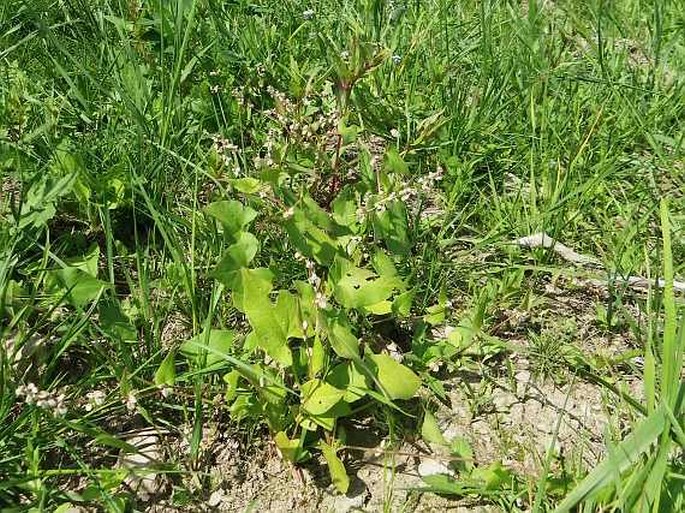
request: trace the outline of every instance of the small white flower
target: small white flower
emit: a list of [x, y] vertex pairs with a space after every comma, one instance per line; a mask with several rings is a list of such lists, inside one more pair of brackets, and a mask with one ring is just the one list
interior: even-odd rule
[[31, 405], [35, 404], [38, 407], [47, 410], [55, 416], [62, 416], [66, 414], [68, 410], [64, 403], [66, 398], [64, 393], [57, 395], [45, 390], [39, 390], [35, 384], [30, 383], [27, 385], [18, 387], [16, 391], [17, 397], [24, 397], [24, 403]]
[[390, 135], [394, 138], [399, 138], [400, 134], [399, 130], [395, 128], [393, 128], [392, 130], [391, 128]]
[[305, 20], [307, 20], [312, 19], [315, 13], [316, 12], [312, 9], [306, 9], [308, 10], [303, 11], [302, 15]]
[[386, 346], [386, 348], [388, 352], [390, 357], [396, 361], [401, 363], [402, 362], [404, 357], [396, 343], [392, 342]]
[[429, 370], [434, 373], [437, 373], [440, 369], [442, 365], [442, 361], [436, 360], [429, 364]]
[[349, 58], [349, 51], [345, 50], [343, 50], [340, 54], [340, 58], [345, 61], [347, 61]]
[[392, 59], [393, 64], [398, 65], [399, 65], [402, 59], [400, 55], [394, 54], [396, 55], [393, 55], [391, 59]]
[[291, 207], [289, 208], [283, 212], [283, 218], [287, 220], [293, 217], [293, 216], [295, 212], [295, 208], [293, 207]]
[[29, 383], [28, 385], [21, 385], [16, 389], [16, 393], [17, 397], [24, 397], [24, 401], [28, 404], [33, 404], [36, 400], [36, 395], [38, 394], [38, 390], [37, 386], [33, 383]]
[[308, 329], [309, 325], [307, 320], [303, 320], [302, 323], [302, 331], [306, 333]]
[[102, 405], [104, 403], [106, 395], [103, 391], [99, 390], [95, 390], [87, 393], [86, 398], [88, 402], [85, 406], [85, 410], [88, 412], [92, 411], [95, 408]]
[[135, 411], [137, 403], [137, 399], [133, 392], [129, 392], [126, 399], [125, 404], [128, 411], [131, 412]]
[[228, 498], [223, 490], [215, 490], [210, 496], [207, 503], [211, 508], [216, 508], [228, 502]]
[[325, 296], [325, 295], [320, 292], [317, 292], [315, 298], [314, 303], [316, 307], [320, 309], [324, 309], [327, 308], [327, 300]]
[[308, 277], [308, 281], [314, 288], [318, 288], [321, 282], [321, 281], [320, 277], [315, 273], [313, 273]]

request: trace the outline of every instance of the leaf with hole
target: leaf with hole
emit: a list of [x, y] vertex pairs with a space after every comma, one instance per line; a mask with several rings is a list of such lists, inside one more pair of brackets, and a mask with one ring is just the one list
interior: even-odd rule
[[374, 273], [368, 270], [355, 267], [349, 267], [339, 281], [335, 283], [334, 294], [335, 298], [346, 308], [357, 308], [370, 307], [378, 305], [390, 297], [399, 284], [397, 278], [393, 276], [378, 276]]
[[288, 338], [303, 338], [302, 325], [299, 312], [298, 297], [288, 291], [280, 291], [275, 304], [271, 303], [270, 299], [259, 291], [252, 292], [248, 289], [245, 299], [244, 308], [248, 321], [253, 329], [258, 345], [272, 358], [285, 366], [293, 365], [292, 354], [288, 344]]

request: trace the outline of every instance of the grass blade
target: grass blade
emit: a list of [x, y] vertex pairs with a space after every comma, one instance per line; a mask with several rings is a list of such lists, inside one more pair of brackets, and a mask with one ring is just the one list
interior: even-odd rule
[[555, 513], [563, 513], [568, 512], [582, 501], [591, 497], [609, 483], [617, 473], [621, 473], [637, 462], [641, 455], [648, 451], [665, 429], [666, 425], [666, 415], [664, 406], [660, 406], [651, 414], [640, 422], [631, 435], [621, 442], [613, 453], [601, 463], [567, 496], [557, 508]]

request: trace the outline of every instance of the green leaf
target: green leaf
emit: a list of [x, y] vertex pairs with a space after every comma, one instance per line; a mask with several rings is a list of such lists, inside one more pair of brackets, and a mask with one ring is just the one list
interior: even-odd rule
[[46, 280], [46, 286], [49, 294], [60, 295], [66, 294], [66, 298], [72, 305], [80, 307], [95, 300], [103, 291], [111, 286], [106, 282], [102, 281], [79, 269], [74, 267], [69, 267], [48, 272]]
[[338, 131], [343, 140], [342, 142], [347, 145], [356, 141], [358, 134], [360, 130], [359, 126], [355, 125], [347, 125], [346, 120], [341, 120], [338, 125]]
[[267, 352], [269, 356], [283, 365], [288, 366], [292, 365], [292, 354], [288, 345], [288, 338], [303, 338], [302, 323], [299, 313], [298, 299], [295, 295], [285, 291], [279, 291], [276, 303], [272, 304], [268, 296], [264, 296], [261, 290], [254, 291], [249, 286], [246, 290], [244, 307], [245, 313], [258, 341], [258, 345]]
[[236, 398], [238, 389], [238, 385], [241, 374], [238, 370], [233, 370], [221, 377], [226, 385], [226, 391], [224, 396], [227, 403], [232, 401]]
[[226, 232], [232, 237], [241, 231], [255, 219], [257, 215], [256, 211], [235, 200], [226, 200], [212, 203], [205, 208], [205, 212], [219, 221], [223, 226]]
[[469, 471], [474, 468], [474, 462], [473, 464], [474, 456], [473, 449], [467, 440], [463, 437], [457, 436], [450, 443], [450, 454], [454, 457], [458, 459], [457, 464], [457, 468]]
[[98, 318], [100, 326], [104, 333], [113, 338], [123, 341], [136, 341], [138, 338], [138, 332], [131, 319], [124, 311], [121, 303], [114, 299], [100, 301], [98, 308]]
[[313, 259], [322, 265], [330, 266], [336, 254], [341, 251], [338, 242], [329, 235], [325, 230], [314, 224], [313, 219], [317, 217], [315, 212], [309, 212], [296, 207], [293, 216], [285, 222], [285, 227], [287, 231], [291, 242], [301, 253], [309, 258]]
[[674, 276], [673, 255], [671, 239], [671, 223], [666, 199], [662, 198], [660, 204], [660, 211], [663, 246], [663, 270], [664, 276], [663, 299], [664, 317], [663, 338], [663, 357], [661, 382], [662, 394], [670, 408], [675, 409], [678, 388], [681, 384], [683, 361], [683, 353], [685, 349], [685, 333], [681, 332], [681, 336], [677, 336], [677, 329], [678, 315], [674, 293]]
[[408, 225], [406, 208], [403, 202], [395, 201], [389, 204], [384, 212], [376, 212], [373, 218], [373, 224], [377, 237], [384, 241], [390, 251], [398, 255], [407, 256], [411, 250], [411, 245], [408, 234]]
[[320, 415], [303, 417], [300, 421], [302, 427], [310, 431], [316, 431], [317, 427], [318, 426], [331, 433], [335, 428], [336, 422], [338, 418], [350, 415], [352, 411], [348, 403], [340, 401], [326, 412]]
[[24, 195], [20, 213], [20, 218], [17, 229], [21, 230], [31, 225], [37, 228], [46, 224], [56, 213], [55, 204], [56, 200], [72, 191], [78, 172], [73, 172], [63, 177], [58, 182], [53, 184], [52, 181], [44, 178], [36, 184], [30, 187]]
[[476, 467], [471, 473], [470, 478], [475, 481], [479, 481], [485, 490], [493, 491], [505, 488], [509, 488], [513, 481], [513, 473], [508, 469], [504, 468], [500, 462], [495, 462], [485, 467]]
[[392, 303], [392, 313], [397, 316], [402, 317], [406, 317], [410, 315], [413, 301], [415, 294], [415, 290], [410, 290], [396, 296]]
[[386, 315], [392, 313], [392, 308], [393, 302], [385, 300], [378, 303], [368, 306], [364, 307], [363, 311], [375, 315]]
[[365, 396], [366, 391], [369, 387], [367, 378], [358, 368], [354, 362], [349, 361], [336, 365], [327, 376], [325, 380], [337, 388], [346, 391], [342, 399], [346, 402], [351, 403]]
[[397, 270], [392, 260], [385, 252], [381, 251], [376, 251], [371, 259], [371, 264], [378, 275], [390, 277], [394, 277], [398, 276]]
[[326, 352], [321, 341], [319, 334], [317, 333], [313, 339], [311, 356], [309, 359], [309, 368], [308, 373], [310, 378], [314, 378], [324, 367], [326, 359]]
[[455, 347], [461, 350], [465, 349], [472, 343], [478, 328], [475, 326], [470, 318], [465, 318], [453, 329], [447, 334], [447, 341]]
[[[180, 350], [183, 355], [192, 360], [198, 365], [202, 365], [206, 369], [217, 367], [222, 367], [227, 362], [223, 355], [228, 353], [233, 344], [235, 337], [235, 333], [231, 330], [214, 329], [209, 331], [209, 336], [205, 333], [200, 334], [185, 342], [181, 345]], [[204, 366], [203, 363], [203, 355], [204, 357]]]
[[424, 321], [429, 324], [434, 325], [440, 324], [445, 321], [445, 306], [439, 304], [437, 305], [433, 305], [427, 308], [427, 314], [424, 315]]
[[386, 354], [379, 354], [367, 353], [366, 358], [373, 370], [384, 391], [390, 399], [409, 399], [413, 397], [421, 384], [420, 378], [409, 369]]
[[56, 269], [47, 273], [46, 282], [46, 288], [49, 294], [62, 296], [67, 293], [67, 301], [76, 306], [82, 306], [94, 300], [101, 294], [102, 290], [109, 287], [108, 283], [97, 279], [100, 251], [97, 244], [93, 244], [84, 256], [67, 259], [61, 263], [65, 266], [60, 269]]
[[338, 457], [335, 450], [332, 446], [320, 441], [319, 446], [327, 462], [332, 482], [339, 491], [344, 494], [348, 492], [350, 481], [342, 462]]
[[242, 363], [237, 369], [244, 378], [248, 380], [257, 391], [260, 397], [272, 405], [279, 405], [283, 403], [288, 392], [279, 376], [275, 374], [272, 368], [267, 367], [262, 364], [255, 364], [251, 365]]
[[441, 445], [448, 445], [440, 429], [434, 416], [430, 411], [426, 410], [425, 412], [421, 429], [421, 435], [425, 442]]
[[442, 116], [445, 109], [443, 108], [419, 122], [416, 128], [416, 132], [418, 135], [413, 144], [417, 146], [426, 143], [448, 120]]
[[159, 387], [164, 386], [174, 386], [176, 377], [175, 360], [175, 355], [173, 351], [170, 351], [167, 355], [155, 373], [154, 380], [155, 385]]
[[305, 383], [301, 386], [302, 408], [308, 413], [315, 416], [324, 414], [336, 405], [343, 397], [345, 392], [325, 382], [318, 379], [314, 379]]
[[314, 333], [316, 322], [318, 315], [318, 310], [315, 304], [316, 292], [312, 285], [310, 283], [301, 281], [295, 281], [295, 287], [300, 299], [299, 303], [302, 320], [307, 322], [309, 326], [307, 335], [310, 336]]
[[469, 487], [450, 476], [445, 474], [434, 474], [423, 476], [422, 479], [430, 488], [421, 490], [426, 491], [430, 491], [441, 494], [450, 495], [457, 495], [459, 496], [464, 495], [470, 491]]
[[339, 225], [349, 227], [354, 225], [357, 221], [357, 215], [356, 217], [357, 206], [353, 196], [343, 193], [339, 194], [331, 204], [332, 216], [336, 223], [341, 224]]
[[249, 269], [243, 268], [234, 272], [223, 274], [217, 277], [221, 282], [226, 284], [233, 292], [232, 297], [235, 307], [240, 311], [245, 313], [246, 298], [263, 297], [267, 297], [273, 287], [272, 282], [273, 278], [273, 274], [269, 269], [263, 268]]
[[71, 513], [69, 512], [77, 511], [77, 508], [70, 502], [65, 502], [67, 503], [63, 503], [53, 510], [53, 513]]
[[92, 244], [85, 255], [81, 257], [70, 258], [64, 260], [68, 267], [78, 269], [97, 279], [100, 254], [100, 247], [96, 244]]
[[274, 437], [274, 440], [282, 456], [289, 461], [296, 464], [300, 459], [302, 455], [302, 451], [299, 440], [290, 440], [283, 431], [279, 431]]
[[400, 174], [405, 175], [408, 173], [408, 167], [400, 155], [396, 148], [391, 146], [387, 150], [385, 155], [384, 164], [385, 169], [391, 172]]
[[337, 355], [343, 358], [352, 359], [359, 358], [359, 342], [356, 336], [352, 333], [349, 322], [343, 313], [331, 313], [327, 314], [324, 319], [326, 324], [328, 339], [333, 349]]
[[229, 180], [230, 185], [237, 190], [245, 194], [253, 194], [257, 192], [261, 187], [261, 183], [258, 179], [251, 177], [246, 177], [242, 178], [233, 179]]
[[226, 282], [231, 280], [231, 273], [240, 269], [248, 266], [253, 259], [257, 252], [259, 245], [257, 238], [252, 234], [248, 232], [241, 232], [238, 236], [236, 242], [228, 248], [213, 274], [220, 281]]
[[334, 294], [335, 298], [346, 308], [357, 308], [370, 307], [388, 299], [392, 294], [398, 285], [398, 279], [394, 276], [387, 275], [378, 277], [372, 272], [368, 270], [355, 267], [351, 267], [346, 270], [337, 283], [335, 283]]
[[664, 407], [660, 406], [652, 413], [641, 421], [631, 434], [609, 453], [607, 457], [591, 471], [589, 475], [570, 493], [565, 498], [555, 511], [557, 513], [564, 513], [570, 511], [583, 500], [591, 499], [606, 486], [613, 483], [616, 476], [632, 466], [636, 465], [644, 453], [649, 450], [663, 432], [666, 426], [666, 416]]

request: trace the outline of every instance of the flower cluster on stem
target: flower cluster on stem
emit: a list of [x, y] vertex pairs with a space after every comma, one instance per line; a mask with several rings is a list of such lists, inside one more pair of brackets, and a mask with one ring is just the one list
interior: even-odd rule
[[33, 405], [50, 412], [55, 416], [64, 416], [68, 410], [65, 404], [65, 393], [50, 392], [45, 390], [39, 390], [37, 386], [33, 383], [28, 384], [19, 386], [16, 390], [16, 396], [22, 398], [26, 404]]

